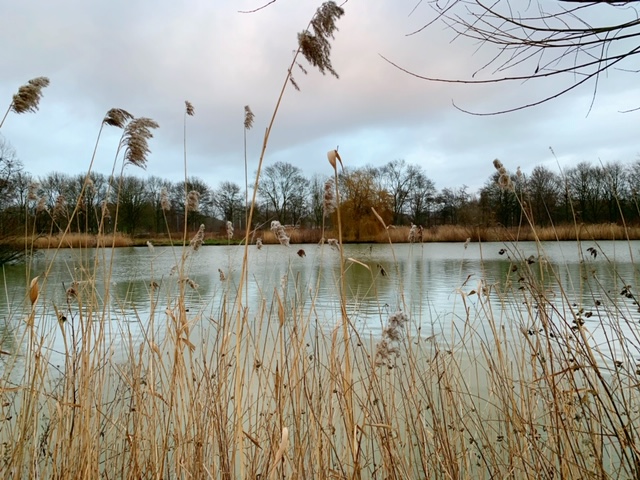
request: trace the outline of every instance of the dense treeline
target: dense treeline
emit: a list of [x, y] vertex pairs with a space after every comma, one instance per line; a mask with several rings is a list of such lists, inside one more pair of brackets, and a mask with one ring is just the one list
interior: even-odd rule
[[[524, 208], [538, 226], [571, 222], [602, 223], [636, 222], [638, 218], [638, 193], [640, 189], [640, 162], [597, 165], [583, 162], [559, 174], [539, 165], [528, 174], [517, 172], [511, 175], [513, 189], [502, 189], [498, 184], [498, 172], [491, 176], [478, 192], [470, 192], [466, 186], [438, 189], [422, 167], [394, 159], [382, 167], [346, 168], [339, 177], [343, 218], [349, 219], [344, 226], [345, 238], [358, 241], [378, 232], [380, 225], [371, 208], [375, 209], [388, 224], [433, 226], [450, 224], [473, 226], [516, 226], [522, 221]], [[144, 179], [130, 175], [114, 178], [93, 172], [79, 202], [86, 175], [54, 172], [38, 178], [25, 171], [10, 145], [5, 142], [0, 145], [0, 232], [3, 236], [25, 232], [41, 234], [55, 233], [67, 227], [69, 218], [73, 218], [73, 232], [97, 233], [102, 220], [105, 233], [112, 231], [117, 220], [117, 231], [132, 235], [155, 235], [184, 229], [185, 201], [198, 203], [189, 210], [187, 222], [190, 231], [204, 223], [208, 231], [224, 230], [227, 219], [238, 229], [245, 229], [245, 190], [231, 181], [222, 181], [215, 188], [196, 178], [176, 183], [154, 176]], [[325, 183], [330, 177], [305, 177], [302, 170], [288, 163], [277, 162], [264, 168], [258, 192], [256, 224], [268, 226], [271, 220], [307, 228], [319, 228], [323, 223]], [[79, 209], [76, 216], [70, 215], [78, 203]]]

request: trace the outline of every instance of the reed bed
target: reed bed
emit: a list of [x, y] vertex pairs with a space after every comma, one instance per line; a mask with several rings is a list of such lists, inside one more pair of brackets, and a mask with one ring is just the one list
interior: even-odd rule
[[[338, 180], [343, 161], [336, 149], [327, 154], [333, 177], [325, 190], [325, 211], [334, 211], [333, 231], [321, 229], [322, 254], [340, 256], [339, 271], [334, 280], [334, 304], [318, 304], [318, 285], [295, 278], [267, 292], [249, 261], [249, 245], [272, 241], [290, 249], [300, 232], [274, 222], [263, 235], [246, 230], [236, 280], [219, 270], [220, 293], [215, 300], [198, 302], [200, 288], [189, 273], [205, 250], [206, 228], [189, 233], [186, 220], [197, 199], [185, 190], [185, 227], [178, 239], [167, 230], [174, 266], [170, 272], [156, 271], [154, 262], [136, 268], [135, 276], [148, 282], [148, 304], [127, 307], [114, 300], [112, 270], [118, 238], [99, 230], [93, 250], [86, 235], [75, 244], [70, 226], [46, 242], [81, 250], [68, 268], [71, 280], [64, 293], [49, 284], [48, 270], [33, 273], [27, 263], [24, 302], [14, 303], [2, 328], [6, 339], [0, 352], [0, 471], [4, 478], [149, 478], [293, 479], [522, 478], [640, 478], [640, 445], [636, 426], [640, 420], [640, 365], [635, 278], [620, 278], [615, 286], [579, 282], [579, 289], [589, 288], [590, 302], [575, 303], [573, 286], [565, 283], [560, 268], [545, 261], [543, 239], [595, 238], [598, 232], [588, 227], [545, 230], [528, 222], [505, 242], [506, 275], [497, 281], [479, 278], [474, 286], [465, 281], [451, 299], [453, 312], [432, 317], [430, 312], [414, 312], [403, 303], [404, 293], [399, 286], [398, 305], [380, 312], [381, 334], [364, 336], [358, 329], [346, 301], [348, 264], [368, 270], [373, 286], [378, 273], [359, 258], [345, 258]], [[158, 125], [148, 117], [135, 118], [122, 109], [111, 109], [100, 126], [123, 129], [115, 160], [121, 159], [120, 176], [112, 174], [116, 211], [108, 213], [117, 226], [119, 184], [125, 165], [145, 166], [149, 149], [147, 142]], [[302, 34], [277, 104], [289, 83], [298, 88], [291, 74], [301, 54], [315, 66], [337, 76], [329, 60], [330, 42], [343, 10], [332, 2], [325, 2]], [[493, 229], [443, 227], [424, 231], [421, 242], [437, 238], [464, 242], [491, 239]], [[376, 212], [384, 243], [407, 241], [409, 229], [388, 227]], [[536, 261], [520, 256], [518, 244], [530, 231], [540, 251]], [[256, 282], [262, 300], [252, 308], [246, 298], [248, 282]], [[277, 106], [266, 130], [254, 187], [258, 182]], [[608, 238], [630, 238], [629, 232], [610, 225], [599, 231]], [[606, 341], [594, 345], [589, 331], [601, 327], [607, 331]], [[194, 106], [185, 102], [185, 179], [187, 119], [194, 115]], [[31, 84], [31, 102], [39, 100], [42, 81]], [[502, 163], [495, 161], [506, 189], [510, 182]], [[439, 322], [444, 333], [435, 335], [424, 326]], [[253, 225], [253, 209], [248, 209], [246, 224]], [[53, 347], [55, 337], [62, 338], [62, 347]], [[80, 207], [69, 213], [69, 226]], [[585, 261], [584, 277], [593, 276]]]
[[[220, 302], [189, 310], [180, 280], [153, 285], [161, 274], [149, 266], [149, 313], [136, 318], [103, 301], [105, 292], [94, 287], [103, 280], [82, 259], [75, 269], [79, 285], [62, 300], [49, 293], [41, 279], [21, 310], [10, 320], [16, 339], [12, 352], [2, 352], [0, 471], [13, 478], [491, 478], [636, 478], [640, 472], [637, 425], [640, 409], [637, 322], [633, 323], [635, 286], [620, 278], [621, 291], [593, 290], [593, 303], [575, 306], [569, 292], [550, 293], [547, 284], [558, 276], [551, 265], [518, 257], [516, 243], [507, 252], [517, 269], [496, 284], [463, 285], [453, 302], [462, 304], [464, 315], [438, 318], [446, 333], [435, 337], [421, 328], [435, 321], [398, 310], [384, 317], [382, 335], [363, 337], [341, 310], [340, 287], [336, 284], [336, 309], [317, 312], [313, 296], [304, 295], [313, 285], [296, 283], [268, 294], [258, 310], [242, 309], [238, 337], [237, 287], [227, 281]], [[595, 317], [611, 326], [611, 343], [595, 346], [588, 339]], [[189, 264], [206, 252], [190, 246], [182, 264], [188, 279]], [[49, 341], [55, 335], [64, 335], [64, 352], [53, 352]], [[114, 332], [126, 341], [114, 354]], [[144, 335], [126, 333], [132, 320]], [[98, 247], [98, 256], [108, 259], [110, 247]], [[347, 341], [341, 331], [346, 320]], [[326, 254], [336, 254], [328, 244]], [[511, 282], [524, 288], [508, 288]]]

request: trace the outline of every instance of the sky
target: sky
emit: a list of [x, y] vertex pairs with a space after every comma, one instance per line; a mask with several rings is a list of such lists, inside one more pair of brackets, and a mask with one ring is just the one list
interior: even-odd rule
[[[185, 177], [185, 144], [187, 175], [199, 177], [214, 189], [225, 180], [245, 186], [244, 105], [249, 105], [255, 115], [254, 127], [247, 132], [247, 162], [251, 185], [265, 135], [297, 45], [297, 33], [304, 30], [321, 1], [279, 0], [253, 13], [241, 13], [262, 6], [267, 0], [112, 0], [108, 2], [28, 0], [4, 1], [0, 23], [0, 104], [8, 105], [19, 86], [40, 75], [51, 78], [36, 114], [9, 114], [0, 132], [15, 149], [26, 170], [38, 177], [55, 171], [73, 174], [87, 172], [102, 119], [109, 108], [123, 108], [136, 116], [153, 118], [160, 126], [154, 133], [146, 172], [129, 165], [125, 172], [143, 177], [154, 175], [177, 182]], [[340, 79], [322, 74], [301, 60], [308, 73], [293, 70], [300, 92], [287, 85], [267, 145], [264, 166], [280, 161], [298, 166], [307, 177], [332, 173], [325, 153], [337, 146], [346, 167], [380, 166], [397, 159], [421, 166], [437, 188], [467, 186], [474, 192], [493, 174], [492, 159], [499, 158], [509, 170], [528, 172], [538, 164], [559, 172], [580, 162], [636, 162], [640, 149], [637, 140], [638, 112], [620, 113], [640, 106], [640, 87], [632, 60], [600, 78], [593, 106], [594, 84], [590, 82], [553, 101], [534, 108], [497, 116], [474, 116], [456, 109], [453, 104], [475, 112], [489, 112], [529, 103], [576, 81], [575, 77], [483, 85], [467, 85], [429, 82], [404, 73], [382, 57], [422, 76], [468, 79], [497, 52], [494, 47], [459, 38], [441, 22], [410, 36], [435, 15], [428, 2], [417, 0], [348, 0], [332, 45], [331, 62]], [[121, 159], [114, 159], [120, 132], [110, 127], [101, 135], [93, 170], [106, 174], [120, 170]], [[597, 21], [636, 15], [634, 11], [619, 12], [606, 5], [593, 13]], [[193, 104], [196, 116], [185, 118], [185, 99]], [[534, 70], [536, 60], [519, 66], [525, 72]], [[515, 0], [526, 14], [532, 2]], [[492, 71], [484, 71], [474, 78], [491, 78]], [[551, 9], [557, 1], [540, 0]]]

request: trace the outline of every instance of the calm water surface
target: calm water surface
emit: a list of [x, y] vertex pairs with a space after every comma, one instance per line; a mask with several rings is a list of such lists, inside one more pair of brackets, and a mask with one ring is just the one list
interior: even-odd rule
[[[462, 330], [469, 314], [479, 322], [475, 329], [483, 330], [482, 319], [487, 313], [475, 292], [483, 291], [496, 301], [498, 316], [505, 312], [522, 312], [521, 271], [526, 268], [523, 260], [533, 255], [530, 268], [540, 276], [550, 298], [560, 297], [560, 283], [566, 294], [570, 305], [593, 312], [585, 321], [595, 343], [606, 341], [610, 311], [617, 311], [624, 317], [624, 335], [634, 339], [637, 332], [629, 320], [638, 320], [638, 305], [619, 293], [625, 285], [638, 286], [638, 269], [634, 261], [640, 257], [640, 242], [543, 243], [541, 252], [533, 243], [524, 242], [516, 245], [499, 243], [469, 244], [443, 243], [388, 245], [345, 245], [345, 258], [355, 259], [346, 263], [348, 310], [352, 322], [363, 335], [378, 335], [390, 313], [401, 309], [411, 317], [411, 327], [429, 335], [449, 337]], [[0, 339], [3, 351], [18, 352], [20, 335], [30, 308], [26, 295], [28, 278], [47, 273], [37, 307], [39, 332], [47, 338], [54, 357], [63, 351], [62, 337], [54, 312], [54, 306], [73, 320], [75, 304], [68, 305], [66, 291], [77, 280], [79, 290], [96, 267], [96, 292], [104, 299], [105, 278], [110, 278], [111, 301], [108, 316], [114, 320], [108, 335], [115, 351], [126, 347], [129, 341], [140, 342], [148, 328], [151, 303], [155, 304], [157, 312], [163, 312], [177, 288], [177, 275], [171, 271], [178, 262], [180, 250], [166, 247], [117, 248], [113, 253], [90, 249], [40, 252], [30, 264], [30, 273], [25, 265], [4, 266], [0, 303]], [[339, 254], [334, 248], [314, 245], [266, 245], [259, 251], [254, 245], [249, 248], [249, 278], [245, 295], [253, 319], [260, 308], [272, 309], [277, 295], [287, 307], [331, 329], [339, 320]], [[205, 320], [214, 320], [235, 299], [245, 247], [229, 246], [204, 246], [187, 259], [187, 276], [198, 285], [196, 289], [187, 288], [187, 305], [191, 315], [198, 314]], [[599, 254], [595, 257], [586, 250], [593, 246]], [[603, 305], [612, 306], [605, 315], [601, 313]], [[161, 336], [163, 325], [153, 326]], [[155, 290], [150, 287], [153, 281], [159, 285]], [[299, 249], [304, 250], [305, 256], [297, 255]], [[520, 270], [512, 271], [514, 263]]]

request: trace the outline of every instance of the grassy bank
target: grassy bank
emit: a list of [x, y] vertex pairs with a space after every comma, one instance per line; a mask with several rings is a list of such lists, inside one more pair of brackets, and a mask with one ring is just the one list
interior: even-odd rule
[[[550, 241], [625, 240], [640, 240], [640, 227], [611, 224], [572, 224], [532, 229], [529, 225], [519, 228], [485, 227], [471, 227], [450, 225], [434, 227], [422, 230], [422, 239], [415, 237], [414, 242], [477, 242]], [[146, 246], [148, 241], [155, 246], [169, 246], [182, 237], [181, 233], [158, 236], [131, 236], [119, 233], [115, 235], [97, 235], [72, 233], [64, 235], [44, 235], [29, 237], [6, 237], [1, 243], [17, 249], [32, 248], [36, 249], [55, 248], [90, 248], [100, 246], [128, 247], [133, 246]], [[357, 239], [363, 243], [406, 243], [410, 241], [411, 228], [407, 226], [397, 227], [392, 226], [387, 229], [381, 228], [379, 233], [373, 236]], [[319, 243], [323, 237], [322, 229], [285, 228], [292, 244]], [[235, 245], [243, 243], [246, 232], [238, 230], [233, 238], [228, 238], [224, 233], [207, 232], [204, 236], [204, 245]], [[277, 236], [269, 230], [251, 232], [250, 241], [254, 243], [259, 238], [265, 244], [279, 244]], [[324, 233], [325, 238], [337, 238], [337, 231], [327, 230]], [[345, 243], [352, 243], [355, 239], [344, 238]]]

